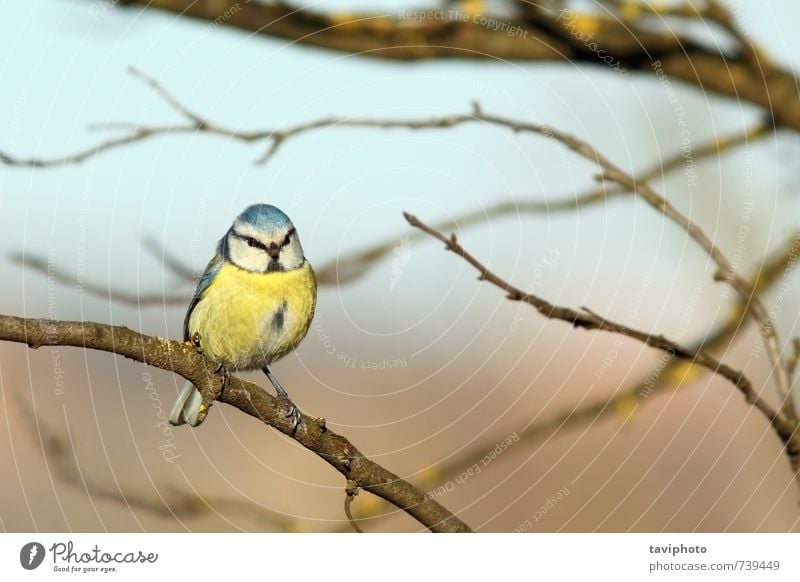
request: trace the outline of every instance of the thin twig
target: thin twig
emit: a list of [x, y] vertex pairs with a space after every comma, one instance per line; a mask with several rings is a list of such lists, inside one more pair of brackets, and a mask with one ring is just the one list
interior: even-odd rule
[[[516, 432], [519, 438], [512, 450], [525, 451], [524, 445], [564, 430], [573, 429], [585, 423], [594, 423], [607, 416], [615, 414], [622, 408], [635, 409], [646, 402], [653, 401], [652, 397], [679, 383], [685, 383], [687, 376], [692, 376], [693, 366], [682, 370], [680, 366], [686, 366], [686, 361], [670, 356], [668, 361], [661, 364], [662, 368], [653, 371], [610, 398], [557, 414], [551, 419], [536, 423]], [[447, 479], [457, 475], [492, 453], [497, 443], [496, 438], [456, 454], [434, 467], [434, 471], [426, 471], [421, 474], [420, 486], [430, 490]], [[689, 349], [693, 351], [703, 351], [711, 353], [728, 345], [744, 332], [752, 321], [747, 315], [747, 306], [737, 294], [733, 313], [724, 323], [691, 344]], [[793, 263], [796, 258], [796, 249], [800, 242], [800, 233], [793, 236], [767, 257], [759, 267], [748, 278], [758, 291], [763, 291], [773, 286]]]
[[791, 377], [793, 376], [797, 368], [800, 357], [800, 337], [794, 337], [792, 343], [792, 352], [788, 360], [787, 365], [788, 371]]
[[45, 168], [80, 163], [101, 153], [146, 140], [156, 136], [185, 133], [208, 133], [248, 142], [263, 140], [269, 137], [270, 131], [258, 132], [244, 132], [214, 124], [195, 114], [169, 92], [155, 79], [135, 69], [130, 69], [131, 75], [144, 82], [182, 116], [187, 119], [188, 123], [146, 126], [139, 124], [123, 122], [112, 122], [100, 125], [91, 125], [90, 129], [110, 129], [127, 131], [125, 135], [100, 141], [95, 145], [71, 154], [52, 158], [43, 158], [37, 157], [21, 158], [0, 150], [0, 163], [10, 166]]
[[[120, 130], [127, 131], [126, 135], [101, 141], [97, 144], [74, 153], [54, 158], [20, 158], [5, 152], [0, 152], [0, 162], [10, 166], [24, 166], [42, 168], [80, 163], [101, 153], [158, 136], [182, 133], [202, 133], [220, 136], [248, 143], [267, 142], [264, 153], [255, 160], [257, 164], [264, 165], [277, 154], [280, 148], [292, 138], [303, 134], [322, 129], [336, 127], [395, 129], [426, 129], [454, 127], [463, 123], [482, 121], [480, 115], [462, 114], [424, 120], [340, 117], [335, 116], [318, 119], [281, 129], [267, 129], [243, 131], [219, 125], [192, 111], [157, 80], [136, 69], [130, 69], [130, 74], [144, 83], [185, 119], [186, 123], [151, 126], [126, 122], [112, 122], [100, 125], [92, 125], [89, 129]], [[722, 150], [721, 144], [727, 143], [727, 147], [744, 144], [755, 138], [767, 134], [770, 127], [759, 125], [742, 133], [720, 139], [713, 139], [707, 144], [702, 144], [693, 151], [695, 159], [716, 154]], [[640, 175], [648, 179], [680, 167], [685, 161], [681, 155], [677, 154], [662, 164], [657, 164]], [[585, 198], [602, 200], [596, 189]]]
[[[721, 250], [705, 233], [699, 226], [681, 213], [669, 202], [654, 190], [647, 182], [638, 180], [616, 167], [608, 160], [601, 156], [596, 159], [604, 169], [603, 176], [628, 188], [646, 200], [651, 206], [685, 230], [689, 236], [699, 244], [720, 269], [715, 279], [728, 283], [748, 304], [749, 312], [759, 325], [759, 329], [765, 341], [781, 403], [781, 409], [788, 419], [796, 422], [797, 418], [790, 392], [790, 385], [787, 372], [780, 355], [781, 351], [774, 325], [759, 297], [749, 283], [738, 274]], [[600, 155], [594, 150], [595, 157]]]
[[159, 83], [156, 79], [145, 74], [135, 67], [131, 67], [127, 70], [133, 77], [142, 81], [166, 101], [174, 109], [194, 124], [196, 128], [202, 129], [209, 125], [206, 119], [190, 110], [190, 109]]
[[597, 164], [602, 170], [601, 181], [607, 180], [615, 183], [641, 197], [656, 210], [682, 228], [709, 256], [719, 268], [717, 279], [727, 282], [747, 303], [750, 312], [759, 325], [759, 329], [765, 341], [781, 403], [781, 408], [786, 417], [793, 422], [797, 422], [797, 416], [790, 393], [790, 386], [785, 366], [780, 357], [781, 352], [775, 328], [766, 310], [754, 290], [736, 271], [719, 248], [704, 232], [698, 225], [685, 216], [646, 182], [623, 171], [590, 144], [571, 135], [541, 124], [522, 122], [500, 116], [485, 114], [476, 103], [474, 117], [486, 122], [509, 128], [516, 132], [524, 131], [536, 133], [555, 140], [588, 160]]
[[142, 246], [155, 258], [161, 262], [168, 270], [181, 279], [188, 283], [196, 284], [203, 272], [198, 272], [169, 251], [165, 246], [152, 236], [149, 235], [142, 238]]
[[[630, 405], [637, 406], [651, 400], [652, 396], [673, 386], [676, 380], [682, 383], [691, 370], [687, 369], [681, 378], [675, 378], [686, 361], [671, 355], [668, 361], [659, 363], [659, 367], [612, 397], [558, 414], [552, 419], [532, 424], [523, 430], [517, 431], [520, 444], [532, 442], [544, 436], [589, 422], [595, 422], [606, 416], [616, 413], [621, 407]], [[722, 324], [688, 346], [688, 351], [712, 353], [728, 345], [746, 330], [752, 319], [748, 316], [746, 303], [737, 295], [732, 315]], [[749, 278], [752, 286], [760, 291], [768, 289], [778, 281], [795, 259], [796, 248], [800, 243], [800, 232], [788, 239], [784, 245], [770, 255]], [[436, 466], [437, 479], [445, 479], [473, 465], [493, 450], [497, 444], [495, 440], [453, 456], [445, 462]], [[794, 341], [796, 348], [800, 350], [800, 337]], [[524, 449], [515, 445], [514, 450]], [[426, 483], [426, 487], [436, 483]]]
[[90, 281], [85, 281], [75, 276], [68, 274], [57, 268], [42, 257], [14, 253], [8, 257], [12, 262], [31, 270], [45, 275], [53, 281], [65, 285], [73, 287], [75, 290], [87, 293], [124, 304], [135, 305], [142, 307], [151, 306], [162, 306], [187, 303], [187, 294], [153, 293], [134, 293], [120, 289], [113, 289], [109, 286], [97, 284]]
[[348, 483], [345, 491], [344, 510], [350, 525], [357, 533], [364, 533], [354, 518], [351, 511], [351, 504], [356, 495], [358, 495], [359, 491], [358, 485], [354, 482], [348, 481]]
[[547, 318], [565, 321], [576, 327], [619, 334], [639, 341], [651, 347], [664, 351], [672, 356], [704, 367], [732, 383], [744, 396], [747, 402], [760, 411], [768, 420], [784, 445], [796, 476], [800, 481], [800, 439], [796, 434], [797, 425], [790, 419], [785, 418], [755, 391], [751, 382], [742, 372], [734, 369], [702, 351], [683, 346], [661, 335], [656, 335], [633, 329], [625, 325], [617, 323], [599, 315], [585, 307], [578, 311], [565, 307], [556, 306], [533, 294], [525, 292], [509, 283], [491, 271], [457, 242], [455, 235], [448, 237], [425, 224], [412, 214], [403, 213], [409, 223], [444, 243], [448, 250], [460, 256], [479, 272], [479, 279], [487, 281], [503, 290], [509, 300], [527, 303]]

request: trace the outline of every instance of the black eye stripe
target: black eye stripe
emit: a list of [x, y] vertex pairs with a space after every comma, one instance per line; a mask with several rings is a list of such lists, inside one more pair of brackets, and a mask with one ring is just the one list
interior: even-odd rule
[[233, 231], [234, 236], [246, 243], [248, 246], [266, 251], [267, 247], [262, 243], [256, 239], [252, 237], [243, 235], [235, 231]]
[[291, 237], [296, 231], [296, 230], [293, 226], [288, 232], [282, 244], [282, 246], [284, 246], [288, 245], [291, 241]]
[[[253, 237], [244, 235], [234, 230], [231, 232], [235, 237], [244, 242], [252, 248], [258, 248], [266, 252], [269, 252], [269, 247]], [[280, 246], [281, 247], [287, 246], [291, 241], [291, 237], [296, 233], [296, 229], [293, 226], [287, 233]], [[270, 246], [277, 248], [279, 247], [273, 242]]]

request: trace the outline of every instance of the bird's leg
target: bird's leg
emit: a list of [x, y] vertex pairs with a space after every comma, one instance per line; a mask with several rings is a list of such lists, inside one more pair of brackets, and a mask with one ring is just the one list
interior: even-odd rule
[[230, 372], [224, 366], [221, 362], [217, 367], [213, 373], [222, 375], [222, 383], [219, 392], [220, 395], [227, 386], [230, 380]]
[[262, 369], [274, 387], [279, 398], [284, 399], [288, 404], [288, 412], [286, 416], [293, 418], [293, 423], [291, 433], [294, 434], [301, 421], [301, 416], [299, 410], [290, 398], [288, 394], [275, 377], [268, 366]]

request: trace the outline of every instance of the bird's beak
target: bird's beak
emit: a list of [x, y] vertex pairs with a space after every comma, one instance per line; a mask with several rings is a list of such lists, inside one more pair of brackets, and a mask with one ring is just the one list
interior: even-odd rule
[[271, 247], [267, 249], [268, 256], [269, 255], [272, 260], [276, 260], [279, 258], [281, 249], [279, 248], [281, 247]]

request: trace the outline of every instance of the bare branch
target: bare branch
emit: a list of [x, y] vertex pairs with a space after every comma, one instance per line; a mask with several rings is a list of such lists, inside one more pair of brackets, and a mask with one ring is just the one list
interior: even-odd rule
[[144, 82], [180, 114], [187, 119], [189, 123], [147, 126], [123, 122], [89, 126], [92, 130], [103, 129], [123, 130], [128, 132], [122, 136], [101, 141], [95, 145], [75, 153], [53, 158], [43, 158], [37, 157], [21, 158], [0, 150], [0, 163], [10, 166], [45, 168], [80, 163], [101, 153], [116, 149], [149, 139], [155, 136], [192, 133], [207, 133], [247, 142], [263, 140], [270, 137], [270, 132], [244, 132], [214, 124], [195, 114], [171, 94], [156, 80], [135, 69], [129, 69], [131, 75]]
[[179, 100], [167, 90], [155, 79], [145, 74], [133, 66], [127, 70], [132, 76], [142, 81], [160, 96], [173, 108], [182, 115], [189, 121], [193, 123], [196, 128], [201, 129], [209, 125], [205, 119], [189, 109]]
[[0, 340], [25, 343], [33, 348], [58, 345], [73, 346], [109, 352], [173, 372], [192, 382], [203, 394], [201, 409], [204, 414], [215, 400], [231, 405], [292, 438], [327, 462], [358, 487], [390, 501], [433, 531], [442, 532], [463, 532], [470, 531], [468, 526], [442, 506], [424, 495], [419, 489], [367, 458], [346, 439], [327, 429], [324, 420], [302, 415], [301, 425], [293, 432], [293, 420], [287, 417], [284, 404], [257, 385], [232, 376], [223, 392], [221, 378], [214, 373], [215, 365], [199, 354], [190, 344], [141, 334], [124, 327], [91, 322], [71, 322], [0, 315]]
[[142, 241], [143, 247], [155, 258], [159, 261], [171, 272], [179, 278], [188, 283], [195, 284], [202, 274], [195, 271], [195, 270], [169, 251], [166, 247], [151, 236], [145, 236]]
[[187, 294], [151, 293], [134, 293], [120, 289], [112, 289], [108, 286], [80, 280], [75, 276], [68, 274], [57, 268], [42, 257], [15, 253], [9, 256], [11, 261], [26, 268], [45, 275], [54, 281], [103, 298], [121, 303], [143, 307], [148, 306], [164, 306], [172, 304], [187, 304]]
[[[713, 138], [706, 142], [692, 147], [692, 160], [696, 162], [728, 152], [737, 147], [749, 144], [754, 141], [773, 134], [774, 126], [767, 123], [756, 123], [742, 131]], [[640, 173], [637, 173], [641, 180], [651, 180], [685, 166], [687, 160], [681, 152], [667, 159], [661, 164], [656, 164]]]
[[[576, 428], [584, 423], [595, 423], [606, 417], [619, 414], [619, 410], [634, 411], [646, 402], [654, 401], [653, 397], [675, 386], [693, 380], [698, 372], [705, 369], [671, 355], [661, 365], [661, 370], [655, 370], [610, 398], [562, 412], [551, 419], [531, 424], [525, 428], [516, 432], [519, 439], [513, 450], [524, 450], [524, 445], [563, 431]], [[747, 306], [737, 294], [733, 314], [724, 323], [691, 344], [688, 350], [712, 353], [727, 346], [746, 330], [752, 318], [748, 317]], [[496, 440], [492, 440], [464, 450], [453, 455], [435, 467], [435, 471], [425, 472], [421, 475], [420, 486], [429, 489], [462, 472], [493, 452], [497, 444]], [[769, 255], [749, 277], [752, 285], [759, 291], [766, 290], [775, 284], [796, 259], [796, 247], [800, 242], [800, 232], [789, 239], [774, 252]], [[795, 345], [800, 351], [800, 338]], [[339, 531], [347, 531], [343, 526]]]
[[[604, 170], [603, 176], [628, 188], [646, 200], [651, 206], [685, 230], [689, 236], [704, 249], [720, 270], [715, 279], [725, 281], [747, 302], [750, 313], [758, 323], [761, 334], [765, 340], [767, 349], [772, 365], [772, 371], [781, 401], [782, 410], [790, 420], [797, 421], [797, 416], [790, 393], [790, 385], [786, 368], [781, 359], [781, 351], [774, 325], [755, 291], [746, 280], [739, 276], [731, 264], [719, 248], [704, 232], [699, 226], [681, 213], [669, 202], [654, 190], [647, 182], [638, 180], [624, 172], [598, 153], [592, 148], [591, 152], [587, 151], [587, 157], [594, 156], [598, 163]], [[562, 134], [560, 141], [567, 143], [564, 139], [574, 139]], [[574, 149], [580, 152], [582, 141]]]
[[622, 170], [588, 143], [573, 136], [544, 125], [526, 122], [484, 113], [476, 103], [472, 115], [455, 115], [443, 118], [411, 122], [405, 127], [449, 127], [472, 121], [481, 121], [508, 128], [515, 132], [531, 132], [553, 139], [585, 158], [595, 163], [603, 170], [602, 179], [611, 181], [638, 195], [655, 209], [684, 229], [690, 237], [698, 243], [720, 269], [719, 279], [725, 281], [748, 302], [750, 312], [759, 324], [760, 331], [765, 340], [784, 413], [792, 420], [796, 421], [797, 417], [791, 397], [788, 375], [780, 356], [781, 351], [775, 330], [766, 310], [750, 285], [740, 277], [722, 252], [707, 236], [699, 226], [681, 213], [645, 181], [637, 179]]
[[[678, 383], [684, 383], [700, 366], [686, 366], [686, 360], [671, 355], [668, 361], [660, 363], [661, 369], [652, 372], [610, 398], [585, 406], [566, 411], [547, 421], [532, 424], [523, 430], [518, 431], [519, 443], [529, 443], [551, 434], [589, 422], [595, 422], [604, 417], [615, 414], [622, 408], [635, 408], [647, 401], [658, 392], [662, 392]], [[725, 322], [690, 345], [687, 351], [712, 353], [726, 346], [745, 331], [752, 318], [748, 317], [747, 304], [737, 295], [733, 313]], [[800, 242], [800, 232], [790, 238], [765, 260], [749, 278], [751, 285], [761, 291], [773, 286], [795, 260], [796, 249]], [[442, 479], [455, 475], [482, 459], [494, 449], [497, 442], [493, 441], [455, 455], [436, 467], [436, 475]], [[795, 339], [796, 348], [800, 350], [800, 339]]]
[[98, 153], [118, 148], [135, 142], [143, 141], [158, 134], [176, 132], [186, 132], [186, 128], [174, 128], [169, 126], [137, 129], [128, 135], [104, 141], [98, 144], [72, 154], [54, 158], [40, 158], [36, 157], [24, 158], [17, 157], [0, 150], [0, 165], [41, 168], [56, 167], [71, 164], [76, 164], [95, 157]]
[[[259, 34], [346, 53], [391, 60], [458, 59], [572, 63], [608, 68], [598, 54], [603, 54], [632, 73], [651, 76], [661, 71], [667, 76], [703, 90], [746, 101], [764, 109], [779, 124], [800, 130], [800, 102], [794, 72], [774, 65], [766, 75], [753, 67], [745, 44], [740, 54], [730, 54], [697, 42], [676, 28], [659, 31], [613, 14], [586, 13], [579, 10], [558, 11], [534, 2], [506, 19], [492, 16], [503, 26], [493, 27], [482, 25], [480, 19], [403, 18], [398, 14], [365, 13], [344, 15], [324, 13], [281, 3], [243, 3], [232, 0], [201, 2], [190, 0], [130, 0], [149, 9], [159, 9], [221, 25], [241, 28]], [[591, 47], [584, 35], [575, 31], [592, 30]], [[728, 30], [738, 39], [736, 30]]]
[[797, 368], [798, 362], [800, 359], [800, 337], [794, 337], [792, 343], [792, 352], [788, 360], [787, 365], [790, 376], [793, 376]]
[[766, 74], [770, 66], [769, 61], [762, 55], [760, 50], [746, 35], [739, 25], [730, 9], [718, 0], [705, 0], [704, 5], [699, 5], [695, 2], [684, 0], [680, 2], [671, 4], [650, 2], [646, 0], [642, 2], [633, 2], [629, 0], [601, 0], [604, 4], [613, 6], [615, 15], [622, 20], [631, 23], [636, 22], [638, 14], [644, 14], [662, 19], [669, 18], [676, 18], [694, 20], [704, 23], [713, 23], [722, 30], [735, 42], [743, 60], [750, 68], [756, 79]]
[[356, 495], [358, 495], [359, 491], [358, 486], [353, 482], [349, 481], [345, 493], [344, 510], [349, 523], [356, 533], [365, 533], [360, 527], [353, 517], [351, 510], [351, 504]]
[[[621, 189], [614, 192], [594, 189], [575, 198], [561, 197], [554, 201], [521, 200], [503, 201], [437, 223], [436, 228], [446, 229], [456, 226], [461, 229], [484, 223], [490, 219], [510, 215], [554, 213], [569, 210], [573, 210], [592, 205], [606, 199], [624, 193]], [[397, 237], [395, 237], [361, 250], [337, 258], [316, 269], [317, 281], [319, 285], [340, 285], [350, 283], [366, 273], [397, 246]], [[415, 232], [409, 235], [409, 241], [416, 241], [425, 237], [423, 233]]]
[[732, 383], [744, 396], [747, 402], [760, 411], [767, 419], [784, 445], [796, 477], [800, 482], [800, 438], [796, 435], [797, 423], [792, 419], [784, 417], [756, 392], [751, 383], [743, 373], [728, 366], [702, 351], [683, 346], [661, 335], [656, 335], [633, 329], [605, 318], [585, 307], [578, 311], [569, 308], [552, 305], [544, 299], [515, 287], [491, 271], [458, 243], [454, 235], [448, 237], [426, 225], [412, 214], [405, 213], [406, 220], [413, 226], [422, 230], [445, 244], [446, 249], [460, 256], [479, 272], [479, 279], [487, 281], [504, 291], [508, 300], [526, 302], [547, 318], [565, 321], [576, 327], [619, 334], [639, 341], [651, 347], [664, 351], [672, 356], [704, 367]]
[[[20, 158], [0, 151], [0, 162], [10, 166], [25, 166], [39, 168], [54, 167], [82, 162], [101, 153], [159, 136], [183, 133], [195, 134], [202, 133], [224, 137], [249, 143], [264, 142], [268, 144], [263, 154], [255, 160], [257, 164], [265, 164], [274, 157], [282, 146], [292, 138], [315, 131], [328, 128], [345, 128], [402, 129], [411, 130], [448, 128], [465, 123], [481, 121], [492, 123], [497, 122], [482, 116], [479, 105], [475, 104], [473, 114], [461, 114], [424, 120], [344, 117], [335, 116], [318, 119], [281, 129], [266, 129], [246, 131], [223, 127], [193, 112], [155, 79], [135, 69], [130, 69], [131, 75], [145, 83], [183, 117], [187, 119], [188, 123], [150, 126], [131, 123], [111, 123], [100, 126], [91, 126], [92, 129], [114, 129], [127, 131], [127, 135], [102, 141], [95, 145], [71, 154], [53, 158]], [[723, 151], [767, 135], [775, 128], [769, 124], [757, 124], [741, 133], [713, 139], [693, 149], [694, 160], [719, 154]], [[565, 199], [551, 205], [539, 202], [534, 211], [548, 211], [575, 207], [574, 201], [585, 198], [587, 203], [597, 202], [608, 196], [624, 193], [624, 188], [615, 190], [595, 189], [575, 199]], [[649, 179], [680, 168], [686, 162], [680, 152], [661, 163], [655, 164], [640, 175], [643, 179]], [[516, 131], [530, 130], [500, 123]]]
[[609, 180], [638, 195], [659, 212], [682, 228], [709, 256], [719, 268], [718, 279], [727, 282], [748, 304], [750, 312], [759, 324], [759, 329], [765, 340], [781, 402], [782, 410], [791, 421], [798, 421], [790, 393], [790, 385], [786, 368], [780, 357], [781, 352], [774, 326], [766, 310], [752, 287], [737, 273], [720, 249], [707, 236], [699, 226], [681, 213], [669, 202], [652, 188], [646, 181], [637, 179], [622, 170], [588, 143], [573, 136], [544, 125], [519, 121], [494, 115], [485, 114], [476, 103], [474, 118], [497, 125], [509, 128], [516, 132], [526, 131], [536, 133], [553, 139], [585, 158], [595, 163], [603, 170], [600, 180]]
[[767, 74], [770, 67], [769, 60], [763, 57], [759, 49], [745, 34], [741, 27], [737, 25], [735, 18], [729, 9], [717, 0], [706, 0], [706, 6], [703, 14], [709, 19], [716, 23], [732, 37], [736, 41], [744, 59], [754, 73], [759, 76]]

